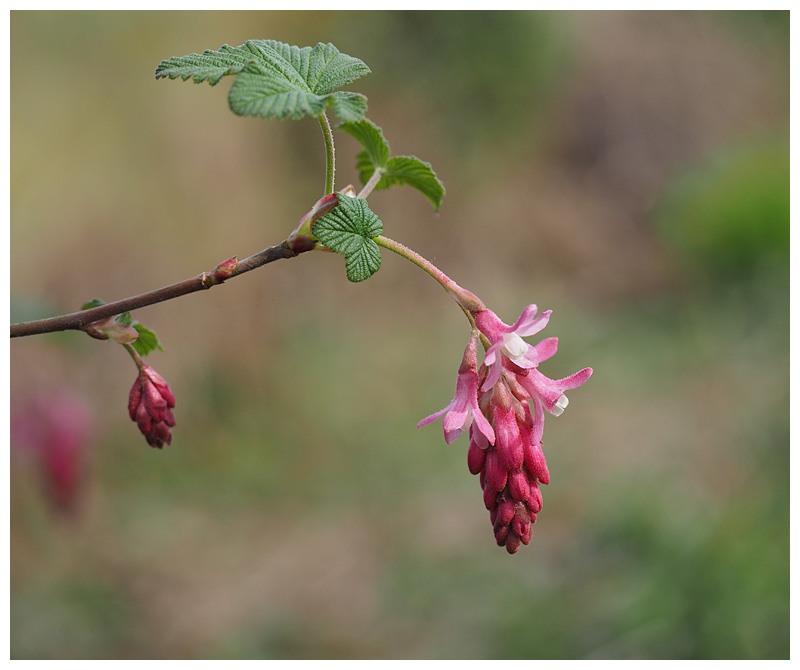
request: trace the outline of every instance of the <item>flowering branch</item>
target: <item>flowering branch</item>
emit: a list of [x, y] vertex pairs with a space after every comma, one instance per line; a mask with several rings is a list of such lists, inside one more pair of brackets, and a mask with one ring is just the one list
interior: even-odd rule
[[[556, 353], [558, 342], [553, 336], [531, 345], [523, 339], [538, 334], [550, 320], [550, 309], [537, 315], [537, 306], [528, 305], [513, 325], [506, 324], [474, 294], [460, 286], [427, 259], [398, 242], [383, 235], [383, 224], [366, 202], [372, 191], [407, 185], [419, 190], [438, 211], [446, 191], [429, 164], [413, 156], [393, 156], [381, 128], [366, 118], [366, 97], [358, 93], [335, 90], [370, 72], [361, 60], [340, 53], [331, 43], [301, 48], [269, 40], [252, 40], [242, 45], [162, 61], [155, 76], [216, 84], [223, 76], [235, 76], [227, 99], [235, 114], [280, 119], [316, 117], [322, 130], [326, 156], [325, 192], [285, 240], [239, 262], [235, 256], [219, 264], [214, 270], [144, 294], [106, 304], [94, 299], [79, 312], [11, 326], [11, 338], [65, 330], [81, 330], [98, 339], [109, 339], [125, 347], [137, 367], [137, 375], [129, 394], [128, 413], [150, 446], [160, 449], [172, 443], [175, 398], [165, 379], [141, 358], [157, 348], [163, 350], [155, 333], [132, 319], [130, 311], [202, 290], [276, 260], [293, 257], [313, 249], [342, 254], [349, 281], [362, 282], [381, 269], [381, 247], [403, 257], [433, 277], [455, 301], [470, 323], [470, 337], [458, 369], [455, 394], [449, 405], [419, 422], [419, 428], [441, 418], [447, 444], [468, 433], [467, 465], [471, 473], [478, 476], [497, 543], [512, 554], [531, 540], [531, 528], [542, 508], [540, 486], [550, 483], [542, 442], [545, 412], [559, 417], [569, 404], [565, 392], [582, 386], [593, 373], [588, 367], [560, 380], [547, 377], [537, 368]], [[334, 192], [335, 155], [333, 129], [351, 134], [363, 147], [355, 162], [364, 188], [357, 194], [352, 186]], [[342, 123], [333, 128], [324, 110], [331, 107]], [[485, 352], [478, 362], [478, 344]]]
[[279, 245], [269, 247], [235, 264], [235, 268], [226, 276], [221, 276], [220, 266], [211, 272], [205, 272], [186, 280], [145, 293], [77, 312], [39, 320], [14, 324], [10, 328], [12, 338], [69, 330], [84, 330], [94, 322], [157, 303], [173, 299], [202, 290], [206, 290], [226, 279], [234, 277], [280, 259], [293, 258], [304, 251], [291, 249], [285, 241]]

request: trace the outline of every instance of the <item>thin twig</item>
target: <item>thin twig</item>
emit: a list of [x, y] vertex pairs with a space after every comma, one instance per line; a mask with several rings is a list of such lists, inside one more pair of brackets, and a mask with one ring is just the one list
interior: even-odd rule
[[[93, 308], [55, 317], [11, 325], [11, 338], [68, 330], [83, 330], [90, 324], [96, 321], [202, 290], [210, 289], [216, 282], [210, 281], [210, 273], [204, 272], [195, 277], [139, 295], [98, 306]], [[303, 252], [292, 250], [285, 242], [265, 249], [239, 262], [228, 278], [237, 276], [277, 260], [294, 257]]]

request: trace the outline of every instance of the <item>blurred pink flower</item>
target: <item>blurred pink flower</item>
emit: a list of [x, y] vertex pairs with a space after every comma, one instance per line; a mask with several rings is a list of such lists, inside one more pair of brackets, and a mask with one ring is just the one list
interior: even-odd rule
[[129, 415], [136, 423], [150, 446], [161, 449], [166, 444], [171, 444], [172, 437], [171, 428], [176, 425], [172, 409], [175, 405], [175, 398], [165, 380], [149, 365], [141, 363], [139, 374], [131, 389], [129, 399]]
[[57, 509], [69, 512], [73, 511], [87, 478], [86, 463], [92, 415], [89, 404], [65, 392], [58, 392], [25, 401], [11, 416], [11, 446], [20, 451], [27, 451], [35, 458], [42, 473], [44, 486], [50, 500]]

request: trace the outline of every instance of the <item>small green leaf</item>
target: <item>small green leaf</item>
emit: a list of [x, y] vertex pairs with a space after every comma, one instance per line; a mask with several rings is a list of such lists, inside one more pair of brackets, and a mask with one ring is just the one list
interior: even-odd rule
[[364, 149], [356, 155], [356, 166], [362, 183], [366, 184], [378, 169], [383, 174], [375, 189], [381, 190], [400, 185], [409, 185], [421, 191], [433, 204], [437, 212], [441, 206], [445, 192], [445, 188], [434, 172], [430, 164], [412, 156], [402, 156], [390, 157], [390, 147], [383, 134], [382, 129], [367, 118], [357, 122], [340, 124], [339, 128], [356, 138]]
[[359, 282], [368, 278], [380, 268], [381, 262], [380, 249], [373, 239], [383, 233], [382, 223], [369, 208], [365, 200], [338, 194], [339, 205], [332, 211], [313, 223], [312, 231], [322, 244], [332, 251], [345, 255], [347, 278], [352, 282]]
[[413, 156], [397, 156], [389, 159], [386, 169], [376, 189], [387, 189], [396, 185], [409, 185], [418, 190], [430, 200], [437, 211], [441, 206], [445, 191], [444, 185], [437, 177], [430, 164]]
[[359, 154], [357, 166], [360, 172], [360, 177], [365, 184], [377, 168], [385, 168], [389, 160], [390, 154], [390, 147], [383, 134], [382, 129], [369, 119], [364, 119], [360, 121], [341, 124], [338, 128], [353, 136], [365, 150]]
[[140, 356], [145, 356], [156, 349], [164, 350], [155, 332], [151, 330], [139, 323], [135, 323], [133, 326], [140, 336], [132, 345]]
[[237, 47], [225, 45], [218, 50], [167, 59], [160, 64], [156, 71], [156, 78], [181, 78], [185, 81], [191, 77], [196, 84], [206, 80], [213, 86], [225, 75], [238, 75], [229, 93], [229, 104], [235, 114], [283, 119], [297, 119], [307, 115], [319, 116], [329, 103], [342, 120], [351, 121], [363, 118], [366, 108], [366, 98], [359, 94], [333, 91], [371, 72], [369, 68], [359, 59], [340, 53], [334, 45], [321, 43], [314, 47], [298, 47], [271, 40], [251, 40]]
[[125, 312], [118, 315], [114, 319], [116, 323], [126, 326], [130, 326], [133, 321], [130, 312]]
[[97, 307], [106, 304], [104, 300], [97, 298], [95, 298], [83, 304], [81, 308], [82, 311]]

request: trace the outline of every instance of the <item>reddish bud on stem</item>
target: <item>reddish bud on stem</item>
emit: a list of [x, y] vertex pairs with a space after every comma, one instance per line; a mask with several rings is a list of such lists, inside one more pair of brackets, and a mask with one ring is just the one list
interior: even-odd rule
[[131, 389], [129, 399], [129, 415], [136, 423], [150, 446], [161, 449], [166, 444], [171, 444], [172, 437], [171, 430], [176, 424], [172, 410], [175, 405], [175, 398], [165, 380], [147, 364], [142, 363], [139, 374]]

